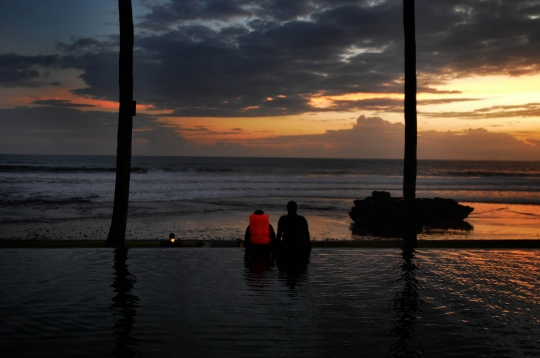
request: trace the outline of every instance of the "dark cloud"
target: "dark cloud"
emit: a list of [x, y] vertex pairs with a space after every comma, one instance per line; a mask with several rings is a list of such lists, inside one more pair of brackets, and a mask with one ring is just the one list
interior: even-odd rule
[[534, 29], [540, 24], [538, 1], [496, 1], [464, 0], [448, 1], [420, 1], [417, 6], [417, 22], [419, 57], [419, 67], [424, 71], [449, 77], [476, 75], [502, 74], [517, 75], [536, 73], [540, 70], [538, 59], [540, 54], [539, 43], [540, 37]]
[[[0, 133], [1, 152], [6, 153], [32, 153], [55, 154], [114, 154], [116, 137], [115, 132], [116, 114], [104, 112], [84, 112], [74, 108], [52, 105], [36, 107], [18, 107], [0, 110]], [[13, 118], [18, 118], [14, 122]]]
[[333, 100], [328, 107], [324, 108], [324, 110], [333, 111], [354, 111], [358, 110], [384, 112], [403, 112], [403, 99], [383, 98], [370, 98], [372, 99], [352, 100]]
[[207, 127], [203, 126], [198, 126], [190, 127], [179, 126], [177, 129], [179, 133], [184, 133], [186, 132], [192, 134], [190, 135], [203, 136], [226, 135], [234, 135], [242, 134], [250, 134], [245, 132], [240, 128], [234, 128], [229, 131], [214, 131]]
[[103, 43], [93, 38], [77, 38], [72, 40], [69, 44], [63, 43], [62, 42], [58, 43], [58, 46], [61, 50], [69, 52], [76, 52], [84, 50], [100, 49], [103, 48]]
[[[184, 128], [165, 124], [148, 115], [138, 114], [134, 122], [133, 155], [187, 155], [319, 157], [354, 158], [402, 158], [404, 127], [401, 123], [391, 123], [380, 118], [360, 116], [351, 128], [342, 130], [330, 130], [318, 135], [277, 136], [244, 140], [240, 143], [232, 139], [218, 141], [211, 145], [200, 145], [181, 136]], [[116, 149], [117, 114], [99, 111], [84, 111], [71, 107], [46, 105], [37, 107], [19, 107], [8, 109], [0, 109], [0, 153], [87, 154], [114, 154]], [[446, 132], [432, 131], [418, 132], [418, 155], [420, 159], [519, 160], [537, 160], [540, 156], [540, 141], [533, 139], [522, 141], [507, 133], [498, 133], [479, 128], [458, 132]], [[240, 131], [214, 132], [205, 127], [193, 128], [203, 134], [239, 134]]]
[[[66, 100], [58, 100], [54, 101], [43, 101], [42, 105], [34, 107], [20, 107], [0, 109], [0, 153], [15, 153], [70, 154], [114, 154], [116, 149], [117, 122], [118, 114], [109, 112], [89, 110], [82, 111], [71, 104]], [[134, 131], [155, 128], [159, 128], [160, 124], [153, 117], [143, 114], [137, 114], [134, 123]]]
[[[337, 95], [355, 92], [403, 93], [403, 55], [402, 3], [398, 1], [348, 1], [220, 0], [194, 1], [177, 0], [166, 4], [148, 5], [150, 10], [135, 27], [146, 31], [138, 32], [135, 41], [134, 65], [135, 97], [139, 103], [153, 103], [156, 108], [173, 110], [173, 116], [213, 117], [289, 115], [330, 109], [311, 107], [310, 98], [317, 95]], [[419, 91], [437, 93], [436, 86], [456, 77], [493, 74], [518, 75], [538, 73], [540, 69], [539, 3], [526, 0], [516, 1], [474, 0], [416, 0]], [[35, 67], [56, 65], [80, 69], [87, 87], [74, 90], [74, 94], [117, 101], [118, 93], [117, 75], [118, 71], [117, 36], [99, 39], [74, 37], [71, 42], [58, 45], [66, 55], [59, 57], [1, 55], [0, 77], [0, 85], [31, 85], [39, 74]], [[367, 100], [335, 102], [333, 110], [343, 111], [372, 110], [395, 112], [403, 105], [387, 100], [385, 104]]]
[[[324, 108], [320, 108], [319, 111], [372, 111], [384, 113], [399, 113], [403, 112], [403, 99], [389, 98], [366, 98], [368, 99], [354, 100], [343, 100], [339, 99], [329, 100], [328, 106]], [[445, 98], [443, 99], [419, 100], [417, 102], [418, 106], [444, 104], [474, 101], [480, 100], [479, 99], [469, 98]]]
[[228, 20], [235, 17], [246, 16], [251, 15], [251, 12], [245, 9], [244, 6], [250, 4], [252, 1], [238, 0], [173, 0], [169, 3], [150, 6], [151, 12], [143, 17], [143, 21], [139, 25], [145, 28], [156, 30], [164, 30], [171, 26], [185, 20]]
[[418, 105], [433, 105], [442, 104], [454, 103], [465, 102], [482, 100], [479, 98], [444, 98], [442, 99], [421, 100], [418, 100]]
[[306, 16], [310, 14], [315, 10], [316, 10], [314, 2], [303, 0], [296, 1], [284, 0], [268, 0], [260, 2], [260, 7], [255, 9], [257, 15], [264, 17], [270, 17], [274, 19], [283, 21], [288, 20], [295, 19], [300, 16]]
[[148, 130], [135, 132], [133, 136], [134, 140], [134, 155], [187, 155], [194, 153], [194, 146], [186, 139], [176, 132], [174, 127], [160, 126]]
[[[75, 56], [65, 58], [64, 61], [69, 63], [73, 68], [81, 68], [84, 72], [79, 76], [87, 85], [87, 87], [73, 90], [74, 95], [87, 96], [98, 99], [102, 99], [114, 101], [118, 101], [119, 96], [118, 77], [118, 53], [111, 51], [104, 51], [99, 53], [90, 52]], [[143, 102], [141, 99], [137, 98], [139, 104]]]
[[58, 56], [53, 55], [47, 56], [23, 56], [12, 53], [8, 53], [4, 54], [0, 54], [0, 86], [9, 87], [36, 87], [40, 85], [35, 80], [43, 76], [39, 71], [40, 68], [49, 68], [61, 66]]
[[[264, 138], [244, 142], [244, 153], [249, 153], [249, 148], [256, 148], [267, 147], [267, 155], [286, 156], [357, 158], [402, 158], [404, 141], [404, 125], [400, 123], [391, 123], [378, 117], [368, 118], [364, 116], [360, 116], [353, 128], [341, 130], [331, 130], [319, 135], [280, 136], [271, 138]], [[481, 127], [460, 132], [423, 131], [418, 133], [418, 158], [423, 159], [506, 160], [538, 160], [540, 156], [540, 141], [534, 139], [522, 141], [507, 133], [491, 132]]]
[[85, 104], [73, 103], [69, 100], [34, 100], [32, 103], [34, 104], [47, 106], [64, 107], [74, 108], [91, 107], [96, 107], [93, 105], [89, 104]]
[[422, 115], [430, 117], [439, 118], [473, 119], [490, 119], [497, 118], [520, 117], [540, 117], [540, 103], [527, 103], [529, 104], [518, 105], [494, 106], [477, 109], [472, 111], [452, 112], [422, 112]]
[[202, 126], [197, 126], [193, 127], [181, 127], [181, 130], [187, 132], [208, 132], [210, 131], [209, 128]]
[[329, 130], [319, 135], [302, 135], [284, 136], [256, 139], [247, 142], [249, 144], [259, 146], [282, 146], [293, 157], [295, 151], [301, 156], [313, 156], [355, 158], [395, 158], [400, 157], [403, 150], [404, 125], [397, 123], [390, 123], [378, 117], [369, 118], [362, 115], [358, 118], [356, 123], [351, 129], [335, 130]]
[[528, 140], [532, 145], [518, 139], [507, 133], [490, 132], [482, 128], [470, 129], [462, 133], [428, 131], [419, 133], [418, 142], [418, 152], [419, 158], [428, 159], [455, 159], [478, 160], [532, 160], [536, 161], [540, 156], [540, 146], [534, 144], [534, 140]]

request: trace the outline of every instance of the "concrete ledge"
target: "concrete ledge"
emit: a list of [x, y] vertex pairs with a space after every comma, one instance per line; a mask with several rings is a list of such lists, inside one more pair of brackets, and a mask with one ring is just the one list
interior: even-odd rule
[[241, 247], [241, 246], [240, 242], [236, 241], [224, 240], [213, 240], [211, 246], [212, 247]]
[[[177, 240], [173, 243], [168, 240], [160, 240], [160, 247], [241, 247], [242, 243], [238, 241], [226, 240]], [[126, 244], [127, 247], [127, 241]]]
[[[159, 242], [159, 246], [162, 247], [203, 247], [203, 240], [177, 240], [173, 243], [172, 243], [168, 240], [160, 240]], [[126, 246], [128, 246], [128, 241], [126, 241]]]
[[[517, 248], [540, 248], [540, 240], [418, 240], [418, 248]], [[321, 247], [332, 248], [330, 247], [353, 248], [357, 247], [360, 248], [401, 248], [403, 244], [402, 240], [374, 240], [372, 241], [366, 240], [360, 241], [326, 241], [312, 242], [312, 247]]]
[[[444, 248], [473, 249], [477, 248], [492, 249], [535, 249], [540, 248], [540, 240], [419, 240], [418, 244], [419, 248]], [[0, 239], [0, 248], [101, 248], [105, 247], [105, 240], [14, 240]], [[232, 241], [220, 240], [179, 240], [175, 243], [171, 243], [167, 240], [126, 240], [125, 246], [131, 248], [176, 247], [205, 247], [209, 248], [230, 247], [242, 247], [243, 241], [241, 240]], [[361, 241], [315, 241], [311, 243], [314, 248], [402, 248], [402, 240], [363, 240]]]
[[[0, 249], [3, 248], [105, 248], [105, 240], [18, 240], [0, 239]], [[125, 242], [125, 246], [131, 248], [144, 248], [159, 247], [160, 245], [159, 240], [130, 240]]]
[[419, 242], [419, 248], [487, 248], [494, 249], [498, 248], [509, 249], [513, 248], [517, 249], [540, 248], [540, 240], [423, 240]]

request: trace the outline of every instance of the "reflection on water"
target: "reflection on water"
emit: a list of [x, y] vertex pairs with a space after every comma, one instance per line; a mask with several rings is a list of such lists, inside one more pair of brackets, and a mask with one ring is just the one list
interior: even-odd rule
[[128, 266], [126, 262], [128, 257], [128, 248], [116, 248], [114, 254], [115, 261], [113, 267], [115, 270], [115, 277], [111, 287], [114, 288], [115, 295], [112, 299], [113, 302], [110, 307], [113, 313], [113, 321], [114, 319], [113, 332], [115, 339], [113, 354], [117, 357], [134, 357], [137, 345], [137, 340], [133, 338], [131, 334], [133, 327], [139, 300], [132, 292], [134, 284], [138, 279], [128, 271]]
[[424, 233], [429, 233], [433, 234], [438, 231], [444, 232], [446, 229], [449, 233], [456, 232], [467, 232], [474, 231], [474, 226], [466, 221], [441, 221], [443, 222], [438, 222], [425, 227], [424, 228]]
[[132, 249], [128, 252], [117, 252], [113, 270], [112, 253], [109, 249], [0, 250], [0, 348], [0, 356], [34, 357], [43, 352], [56, 357], [154, 356], [217, 357], [401, 357], [540, 357], [540, 292], [538, 284], [540, 261], [540, 250], [435, 250], [417, 249], [413, 255], [392, 249], [314, 249], [305, 270], [287, 271], [267, 261], [253, 263], [244, 267], [243, 250], [232, 248], [213, 249], [194, 248], [176, 250]]
[[420, 307], [422, 303], [418, 290], [418, 281], [416, 277], [416, 271], [419, 267], [417, 264], [414, 250], [403, 250], [402, 255], [403, 261], [400, 266], [400, 273], [398, 281], [403, 285], [402, 290], [397, 292], [393, 300], [393, 307], [396, 314], [395, 326], [391, 332], [396, 335], [398, 339], [391, 349], [391, 355], [394, 357], [418, 357], [420, 353], [420, 348], [418, 344], [415, 329], [420, 313]]
[[[446, 239], [459, 239], [460, 236], [464, 236], [472, 234], [474, 231], [474, 226], [466, 221], [441, 221], [422, 228], [418, 233], [422, 239], [427, 237], [425, 236], [437, 236], [437, 239], [445, 238]], [[361, 225], [353, 223], [349, 227], [352, 240], [362, 240], [370, 237], [385, 238], [401, 238], [403, 235], [400, 227], [398, 228], [386, 225]]]
[[275, 265], [271, 257], [253, 257], [249, 260], [244, 262], [245, 270], [245, 275], [244, 275], [247, 285], [256, 291], [264, 291], [264, 289], [269, 283], [269, 277], [268, 270]]
[[269, 284], [271, 279], [269, 270], [274, 268], [276, 264], [280, 273], [278, 277], [280, 282], [293, 291], [299, 283], [307, 280], [307, 270], [309, 262], [309, 256], [304, 256], [293, 259], [276, 259], [276, 256], [254, 256], [244, 261], [245, 271], [244, 277], [248, 286], [256, 291], [264, 291], [264, 288]]
[[278, 260], [277, 263], [280, 273], [282, 273], [279, 277], [282, 282], [289, 288], [293, 291], [297, 285], [307, 280], [308, 276], [307, 274], [309, 262], [309, 256], [305, 257], [301, 257], [296, 260]]

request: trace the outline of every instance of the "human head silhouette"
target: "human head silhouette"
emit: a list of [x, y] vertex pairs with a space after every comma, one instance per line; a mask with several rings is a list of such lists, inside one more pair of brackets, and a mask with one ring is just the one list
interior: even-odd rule
[[254, 213], [254, 214], [259, 215], [261, 215], [265, 213], [261, 210], [256, 210]]
[[294, 201], [289, 201], [287, 205], [287, 210], [289, 214], [295, 214], [297, 210], [297, 203]]

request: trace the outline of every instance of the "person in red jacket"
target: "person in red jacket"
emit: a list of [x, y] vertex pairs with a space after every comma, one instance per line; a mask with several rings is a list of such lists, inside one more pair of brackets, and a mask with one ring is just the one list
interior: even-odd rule
[[256, 210], [250, 217], [250, 224], [246, 229], [244, 242], [245, 248], [245, 260], [255, 257], [270, 257], [275, 246], [276, 236], [273, 228], [269, 221], [269, 217], [261, 210]]

